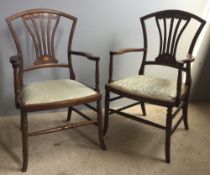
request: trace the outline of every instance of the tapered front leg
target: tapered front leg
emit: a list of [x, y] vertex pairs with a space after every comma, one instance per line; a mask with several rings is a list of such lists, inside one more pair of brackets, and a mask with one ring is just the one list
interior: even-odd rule
[[170, 150], [171, 138], [171, 134], [172, 118], [172, 108], [170, 107], [168, 107], [167, 111], [166, 126], [166, 135], [165, 148], [165, 152], [166, 162], [169, 163], [170, 163]]
[[104, 135], [105, 135], [107, 131], [109, 123], [109, 102], [110, 94], [109, 90], [106, 90], [105, 101], [105, 108], [104, 123], [104, 129], [103, 131]]
[[23, 159], [22, 170], [24, 173], [27, 169], [28, 163], [28, 128], [27, 113], [23, 110], [21, 110], [21, 123], [22, 139], [22, 143]]
[[183, 118], [185, 129], [188, 130], [189, 129], [188, 120], [188, 100], [186, 100], [184, 105], [183, 108]]
[[103, 126], [102, 112], [101, 103], [99, 99], [97, 102], [97, 112], [98, 126], [98, 132], [100, 144], [102, 149], [105, 150], [106, 150], [106, 146], [104, 141]]

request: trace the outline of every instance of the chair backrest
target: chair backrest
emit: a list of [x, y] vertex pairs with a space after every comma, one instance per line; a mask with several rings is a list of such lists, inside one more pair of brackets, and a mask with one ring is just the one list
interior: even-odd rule
[[[176, 56], [177, 49], [180, 39], [183, 35], [184, 32], [189, 25], [190, 21], [196, 21], [197, 26], [198, 26], [195, 31], [192, 38], [191, 43], [187, 43], [189, 44], [189, 48], [186, 52], [186, 54], [192, 54], [195, 44], [200, 33], [205, 24], [205, 21], [199, 17], [193, 14], [184, 11], [176, 10], [164, 10], [147, 15], [140, 18], [141, 23], [144, 37], [144, 48], [146, 48], [146, 50], [143, 56], [143, 59], [141, 67], [139, 73], [143, 74], [144, 70], [144, 66], [150, 64], [154, 64], [163, 65], [171, 67], [178, 68], [178, 64]], [[158, 52], [154, 61], [148, 61], [147, 59], [148, 37], [149, 34], [145, 23], [151, 20], [153, 20], [158, 31], [159, 35], [159, 52]]]
[[[70, 69], [70, 75], [74, 80], [74, 74], [72, 66], [71, 58], [71, 54], [68, 54], [71, 49], [73, 36], [75, 27], [76, 26], [77, 18], [66, 13], [54, 10], [48, 9], [33, 9], [18, 13], [6, 18], [6, 20], [15, 42], [21, 65], [20, 70], [20, 79], [22, 82], [23, 72], [30, 71], [36, 69], [50, 67], [65, 67]], [[68, 64], [60, 64], [56, 57], [55, 50], [57, 49], [55, 46], [55, 37], [57, 33], [62, 34], [58, 29], [62, 19], [66, 20], [65, 21], [65, 25], [69, 25], [68, 46], [66, 46], [67, 50]], [[24, 39], [26, 40], [30, 39], [32, 44], [29, 45], [34, 49], [26, 49], [33, 52], [35, 56], [32, 65], [24, 66], [25, 57], [23, 53], [23, 46], [18, 32], [19, 28], [15, 27], [15, 21], [21, 26], [21, 31], [24, 31], [29, 37]], [[26, 30], [22, 30], [22, 26], [24, 29]]]

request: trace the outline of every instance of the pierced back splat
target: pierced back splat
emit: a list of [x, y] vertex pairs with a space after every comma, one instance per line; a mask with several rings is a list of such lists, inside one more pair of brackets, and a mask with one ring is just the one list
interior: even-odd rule
[[14, 21], [18, 21], [18, 19], [21, 19], [25, 28], [27, 32], [31, 37], [35, 52], [36, 57], [31, 70], [39, 68], [49, 67], [57, 65], [56, 67], [63, 66], [62, 64], [58, 64], [58, 60], [56, 59], [54, 46], [55, 38], [56, 33], [61, 20], [65, 20], [69, 23], [70, 27], [70, 32], [68, 38], [67, 54], [68, 58], [68, 66], [71, 74], [71, 78], [74, 77], [74, 73], [71, 60], [71, 55], [68, 54], [71, 49], [73, 36], [77, 20], [77, 18], [73, 16], [60, 11], [48, 9], [33, 9], [18, 13], [6, 18], [6, 20], [13, 36], [16, 46], [18, 54], [22, 56], [19, 57], [21, 64], [21, 75], [24, 70], [23, 65], [24, 60], [23, 59], [22, 45], [18, 36], [17, 31], [13, 24]]
[[24, 24], [27, 30], [32, 38], [35, 49], [36, 56], [36, 60], [34, 62], [35, 65], [39, 64], [52, 63], [58, 63], [58, 60], [56, 60], [54, 50], [54, 41], [55, 33], [59, 23], [60, 18], [58, 15], [46, 13], [33, 13], [35, 14], [25, 15], [22, 18]]
[[[160, 39], [160, 43], [159, 54], [157, 58], [156, 59], [157, 63], [163, 63], [171, 65], [169, 64], [176, 64], [176, 52], [179, 40], [182, 34], [190, 20], [191, 19], [190, 16], [180, 16], [174, 13], [169, 13], [165, 15], [157, 15], [155, 18], [159, 33]], [[159, 27], [161, 26], [161, 21], [163, 24], [163, 28]], [[175, 19], [177, 19], [177, 21], [175, 24]], [[183, 23], [183, 25], [179, 25], [182, 23]]]
[[[159, 35], [159, 52], [153, 63], [164, 65], [172, 67], [177, 67], [176, 54], [178, 45], [181, 37], [183, 33], [192, 19], [197, 21], [200, 22], [200, 25], [195, 33], [195, 34], [192, 41], [189, 45], [189, 48], [188, 53], [192, 54], [193, 49], [198, 36], [200, 32], [203, 27], [203, 21], [200, 21], [200, 18], [192, 14], [184, 12], [185, 11], [175, 10], [164, 10], [166, 11], [162, 11], [150, 14], [141, 18], [141, 22], [144, 36], [144, 47], [147, 48], [147, 32], [145, 22], [147, 20], [154, 18], [156, 23]], [[144, 55], [143, 62], [143, 66], [147, 63], [146, 58], [146, 52]], [[141, 68], [140, 72], [142, 72], [144, 68]]]
[[[71, 79], [75, 79], [75, 76], [72, 64], [71, 55], [68, 54], [71, 49], [73, 36], [77, 20], [77, 18], [73, 16], [63, 12], [55, 10], [47, 9], [33, 9], [17, 13], [11, 16], [6, 18], [7, 23], [12, 34], [14, 39], [19, 57], [20, 62], [19, 73], [19, 77], [21, 85], [23, 85], [23, 72], [30, 71], [35, 69], [53, 67], [64, 67], [69, 69], [70, 77]], [[70, 25], [70, 32], [68, 38], [67, 54], [68, 58], [68, 64], [59, 63], [55, 56], [54, 42], [57, 29], [62, 17], [62, 19], [66, 20]], [[36, 57], [33, 65], [24, 67], [23, 53], [22, 48], [23, 47], [17, 32], [17, 29], [13, 23], [17, 22], [19, 25], [19, 20], [22, 20], [23, 24], [23, 27], [25, 27], [27, 32], [30, 36], [32, 38], [32, 42], [34, 47]]]

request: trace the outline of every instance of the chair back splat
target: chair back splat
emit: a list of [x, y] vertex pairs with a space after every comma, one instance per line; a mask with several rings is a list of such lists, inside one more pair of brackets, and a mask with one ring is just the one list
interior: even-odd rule
[[192, 54], [195, 44], [200, 33], [206, 22], [202, 19], [193, 14], [184, 11], [176, 10], [166, 10], [164, 11], [156, 12], [145, 16], [140, 18], [140, 19], [142, 26], [143, 33], [144, 39], [144, 48], [147, 48], [148, 41], [147, 36], [148, 34], [146, 29], [146, 25], [145, 23], [150, 20], [155, 20], [159, 35], [159, 51], [157, 55], [157, 56], [153, 62], [149, 61], [146, 60], [146, 54], [144, 54], [143, 59], [142, 66], [141, 64], [140, 74], [144, 73], [143, 72], [144, 66], [148, 64], [157, 64], [164, 65], [177, 68], [179, 67], [176, 56], [177, 49], [180, 39], [188, 25], [191, 20], [194, 20], [200, 23], [194, 35], [191, 43], [189, 43], [189, 47], [188, 54]]
[[[6, 20], [8, 24], [10, 30], [13, 36], [21, 64], [20, 71], [20, 76], [22, 77], [23, 72], [41, 68], [52, 67], [65, 67], [70, 68], [71, 78], [74, 79], [75, 75], [73, 70], [71, 58], [71, 54], [68, 54], [71, 50], [72, 45], [72, 41], [75, 28], [77, 22], [77, 18], [71, 15], [62, 12], [49, 9], [33, 9], [35, 10], [30, 10], [18, 13], [7, 18]], [[68, 48], [66, 53], [68, 56], [68, 64], [60, 64], [56, 57], [55, 48], [55, 41], [56, 33], [59, 34], [59, 30], [58, 29], [63, 17], [66, 22], [65, 25], [69, 25], [70, 32], [69, 33]], [[18, 33], [18, 31], [15, 27], [15, 22], [18, 21], [20, 26], [24, 26], [27, 33], [33, 44], [30, 45], [35, 52], [33, 64], [26, 67], [24, 67], [24, 54], [22, 45], [21, 38]]]

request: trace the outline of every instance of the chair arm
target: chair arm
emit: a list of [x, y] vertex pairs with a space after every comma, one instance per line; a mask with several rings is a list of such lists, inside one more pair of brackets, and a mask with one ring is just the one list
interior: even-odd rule
[[178, 60], [178, 63], [185, 64], [186, 63], [190, 63], [194, 61], [196, 59], [190, 54], [189, 53], [185, 59]]
[[97, 61], [98, 60], [99, 62], [99, 57], [96, 57], [91, 54], [86, 52], [76, 51], [70, 51], [69, 54], [81, 56], [88, 58], [90, 60]]
[[139, 52], [146, 51], [146, 48], [123, 48], [125, 49], [121, 49], [117, 51], [110, 51], [110, 56], [109, 71], [109, 78], [108, 82], [111, 83], [113, 80], [112, 76], [113, 74], [113, 59], [115, 55], [120, 55], [131, 52]]
[[13, 55], [15, 56], [11, 56], [10, 59], [10, 63], [12, 64], [13, 68], [20, 66], [20, 62], [19, 57], [22, 55]]
[[147, 50], [144, 48], [123, 48], [125, 49], [121, 49], [117, 51], [110, 51], [110, 54], [115, 55], [121, 55], [125, 53], [132, 52], [139, 52]]
[[95, 90], [98, 92], [100, 92], [99, 85], [99, 64], [100, 58], [98, 57], [96, 57], [89, 53], [78, 51], [70, 51], [69, 54], [70, 56], [70, 54], [84, 57], [88, 59], [96, 62], [95, 75]]

